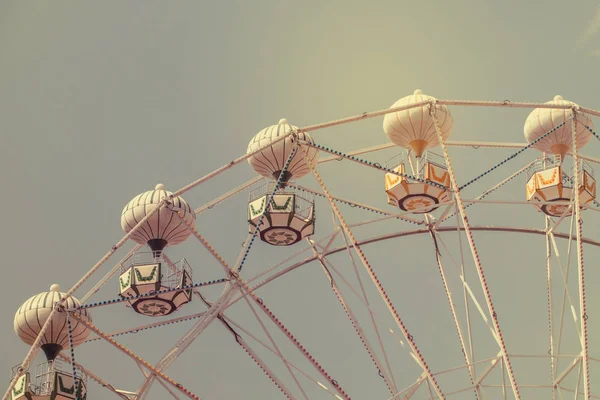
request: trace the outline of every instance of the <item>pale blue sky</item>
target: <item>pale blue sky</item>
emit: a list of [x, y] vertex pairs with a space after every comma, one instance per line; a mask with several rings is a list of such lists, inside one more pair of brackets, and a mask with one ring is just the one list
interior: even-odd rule
[[[549, 102], [557, 93], [586, 107], [599, 109], [597, 72], [600, 62], [600, 16], [597, 1], [517, 1], [303, 1], [78, 1], [0, 1], [0, 182], [5, 189], [0, 203], [5, 211], [0, 238], [6, 284], [1, 292], [0, 370], [6, 373], [26, 355], [27, 347], [13, 334], [12, 319], [21, 302], [59, 282], [67, 290], [122, 236], [119, 220], [123, 206], [133, 197], [160, 182], [173, 191], [244, 153], [253, 134], [284, 117], [298, 127], [387, 107], [418, 88], [437, 98]], [[317, 264], [313, 262], [258, 293], [354, 399], [387, 399], [389, 395]], [[428, 236], [418, 236], [365, 247], [366, 253], [433, 371], [461, 365], [462, 356]], [[479, 232], [475, 235], [510, 352], [545, 354], [549, 348], [543, 238]], [[281, 394], [220, 325], [214, 323], [167, 372], [205, 400], [281, 398]], [[523, 142], [523, 124], [529, 111], [453, 108], [455, 127], [452, 139]], [[232, 264], [246, 235], [246, 193], [200, 216], [197, 227]], [[387, 209], [382, 174], [344, 162], [321, 167], [322, 176], [333, 194]], [[105, 344], [97, 342], [77, 349], [76, 359], [120, 388], [135, 391], [143, 378], [136, 366]], [[387, 142], [380, 118], [314, 133], [316, 142], [344, 151]], [[529, 206], [477, 206], [468, 209], [472, 224], [543, 228], [544, 219]], [[154, 364], [191, 324], [185, 323], [118, 339]], [[459, 182], [464, 182], [503, 159], [509, 150], [450, 149]], [[591, 355], [600, 357], [599, 331], [597, 249], [586, 247], [586, 257]], [[183, 196], [196, 207], [255, 176], [245, 164]], [[220, 278], [222, 270], [198, 243], [190, 241], [168, 252], [175, 259], [186, 257], [192, 265], [196, 282]], [[152, 321], [118, 305], [92, 311], [95, 322], [108, 333]], [[421, 373], [404, 349], [383, 329], [399, 388], [414, 382]], [[253, 246], [244, 277], [250, 277], [293, 251], [273, 248], [259, 242]], [[464, 192], [471, 199], [539, 155], [533, 149]], [[550, 371], [548, 362], [530, 363], [512, 361], [521, 384], [548, 384]], [[478, 360], [496, 355], [497, 350], [480, 320], [474, 315]], [[358, 238], [413, 228], [395, 221], [356, 230]], [[492, 198], [523, 201], [525, 179], [521, 176]], [[331, 232], [329, 205], [319, 199], [316, 240]], [[249, 338], [249, 342], [292, 389], [297, 390], [280, 363]], [[231, 311], [232, 319], [261, 333], [249, 310], [240, 304]], [[597, 212], [585, 212], [584, 236], [598, 237]], [[320, 380], [295, 351], [276, 335], [286, 356]], [[386, 329], [394, 326], [370, 283], [368, 290]], [[466, 383], [464, 373], [438, 380], [447, 393]], [[577, 352], [572, 320], [567, 319], [565, 351]], [[340, 210], [353, 222], [375, 217], [344, 206]], [[369, 325], [368, 315], [347, 289], [346, 293], [365, 327]], [[348, 257], [341, 253], [331, 259], [354, 279]], [[109, 392], [91, 382], [89, 399], [111, 398]], [[116, 298], [116, 282], [111, 282], [95, 298]], [[366, 155], [370, 161], [383, 163], [398, 150]], [[197, 300], [180, 311], [182, 316], [200, 311], [204, 307]], [[598, 157], [599, 143], [594, 139], [582, 153]], [[307, 383], [311, 398], [328, 398], [323, 391]], [[523, 398], [544, 399], [547, 393], [522, 390]], [[156, 384], [149, 399], [164, 399], [168, 394]], [[456, 235], [443, 236], [457, 258]], [[462, 305], [462, 293], [453, 272], [453, 290]], [[315, 189], [314, 178], [306, 177], [300, 182]], [[466, 272], [476, 278], [471, 259]], [[600, 372], [592, 363], [592, 383]], [[471, 391], [453, 398], [475, 398]], [[214, 299], [218, 289], [205, 291]], [[490, 399], [501, 392], [489, 389]]]

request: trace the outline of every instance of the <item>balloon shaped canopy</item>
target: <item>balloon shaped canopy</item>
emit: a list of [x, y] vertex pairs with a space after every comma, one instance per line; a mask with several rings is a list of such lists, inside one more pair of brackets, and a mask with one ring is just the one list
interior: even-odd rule
[[[434, 147], [439, 144], [438, 135], [435, 128], [434, 119], [429, 112], [429, 105], [423, 105], [421, 106], [384, 115], [383, 128], [390, 141], [397, 145], [407, 149], [411, 149], [417, 157], [421, 157], [424, 152], [427, 148]], [[442, 136], [445, 140], [450, 136], [453, 126], [453, 119], [450, 112], [446, 106], [440, 105], [436, 105], [436, 113], [440, 126]], [[423, 94], [418, 88], [413, 95], [407, 96], [399, 100], [390, 107], [393, 108], [412, 104], [424, 101], [436, 100], [435, 98]]]
[[[151, 216], [130, 238], [139, 244], [148, 244], [154, 252], [162, 251], [165, 247], [181, 243], [187, 239], [191, 233], [185, 224], [177, 214], [178, 210], [183, 215], [183, 219], [188, 223], [194, 225], [196, 218], [195, 212], [184, 199], [178, 196], [172, 199], [172, 205], [163, 208]], [[137, 196], [126, 205], [122, 213], [121, 226], [125, 233], [129, 233], [153, 208], [153, 206], [158, 206], [162, 200], [169, 197], [172, 193], [165, 190], [164, 185], [158, 184], [154, 190], [148, 191]]]
[[[526, 140], [531, 143], [538, 139], [551, 130], [562, 123], [566, 123], [531, 147], [543, 152], [560, 155], [562, 160], [567, 153], [571, 152], [572, 148], [572, 126], [569, 120], [571, 113], [571, 109], [557, 109], [537, 108], [530, 113], [526, 120], [524, 128], [524, 132]], [[591, 119], [588, 115], [581, 113], [577, 113], [577, 149], [581, 148], [588, 143], [592, 135], [585, 125], [593, 129], [593, 123]], [[561, 96], [557, 95], [554, 99], [545, 104], [574, 105], [576, 104], [566, 100], [564, 100]]]
[[[276, 180], [278, 179], [291, 153], [293, 146], [292, 139], [289, 135], [287, 138], [268, 147], [248, 158], [248, 162], [257, 173], [265, 177]], [[277, 125], [270, 126], [260, 131], [250, 142], [247, 151], [248, 155], [271, 143], [297, 127], [289, 125], [287, 119], [281, 119]], [[297, 179], [309, 173], [310, 169], [305, 161], [304, 154], [299, 148], [290, 162], [282, 180], [284, 184], [292, 179]], [[316, 163], [318, 156], [318, 150], [312, 147], [308, 147], [307, 150], [309, 157], [313, 163]], [[298, 139], [308, 142], [315, 143], [308, 133], [298, 133]]]
[[[60, 286], [55, 284], [51, 286], [50, 291], [41, 293], [30, 298], [17, 310], [14, 320], [14, 331], [27, 345], [32, 345], [46, 322], [56, 302], [66, 295], [60, 291]], [[41, 339], [40, 346], [44, 352], [48, 361], [54, 360], [59, 353], [70, 346], [69, 337], [69, 331], [66, 312], [57, 312], [53, 318], [51, 324]], [[83, 343], [89, 335], [90, 331], [87, 326], [76, 319], [70, 318], [73, 347], [77, 346]], [[64, 304], [67, 309], [77, 308], [82, 304], [74, 297], [69, 297]], [[86, 309], [82, 309], [77, 312], [81, 318], [91, 322], [91, 318]]]

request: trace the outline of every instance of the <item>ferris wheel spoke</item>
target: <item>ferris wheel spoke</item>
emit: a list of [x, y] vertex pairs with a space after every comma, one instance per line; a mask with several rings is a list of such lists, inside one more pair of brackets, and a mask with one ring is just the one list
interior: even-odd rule
[[507, 386], [506, 382], [505, 371], [506, 367], [505, 366], [504, 359], [502, 359], [501, 361], [501, 365], [502, 383], [502, 388], [503, 396], [504, 400], [507, 400], [507, 392], [506, 390]]
[[179, 398], [164, 382], [160, 379], [158, 379], [157, 382], [172, 396], [175, 400], [179, 400]]
[[571, 211], [572, 211], [574, 205], [573, 200], [573, 199], [567, 203], [568, 206], [558, 219], [554, 221], [554, 222], [551, 228], [549, 229], [550, 233], [553, 233], [563, 221], [565, 219], [573, 214]]
[[305, 357], [335, 389], [344, 400], [350, 400], [350, 398], [341, 387], [338, 382], [334, 380], [296, 338], [283, 324], [275, 315], [254, 292], [235, 270], [230, 267], [222, 257], [191, 224], [187, 222], [179, 215], [194, 236], [211, 254], [218, 262], [227, 274], [232, 277], [232, 283], [241, 290], [243, 295], [249, 295], [251, 299], [255, 302], [272, 321], [300, 351]]
[[430, 398], [432, 400], [434, 400], [434, 395], [431, 384], [431, 383], [429, 379], [425, 382], [427, 382], [428, 390], [429, 390]]
[[[571, 261], [571, 249], [573, 241], [573, 217], [571, 217], [570, 224], [570, 229], [568, 245], [566, 271], [560, 258], [560, 253], [554, 235], [550, 229], [548, 232], [548, 237], [552, 246], [551, 250], [553, 250], [561, 275], [563, 286], [563, 292], [560, 311], [560, 320], [556, 348], [556, 355], [560, 356], [563, 333], [564, 321], [566, 309], [567, 301], [569, 302], [570, 308], [572, 311], [574, 308], [568, 285], [568, 280]], [[582, 336], [574, 314], [573, 316], [575, 329], [579, 338]], [[558, 371], [559, 359], [557, 356], [553, 362], [555, 371]]]
[[[306, 265], [307, 263], [316, 259], [316, 257], [312, 257], [298, 262], [272, 275], [256, 284], [252, 287], [250, 289], [251, 292], [256, 292], [260, 288], [274, 281], [278, 278], [287, 274], [302, 266]], [[244, 298], [243, 294], [239, 294], [231, 303], [231, 306]]]
[[294, 398], [287, 388], [276, 376], [273, 372], [260, 358], [244, 340], [244, 339], [239, 336], [236, 336], [236, 340], [239, 344], [253, 360], [269, 378], [280, 390], [288, 399], [293, 400]]
[[[246, 295], [244, 295], [244, 299], [248, 306], [271, 343], [275, 351], [277, 356], [281, 359], [289, 373], [301, 392], [304, 398], [308, 400], [308, 396], [292, 370], [272, 336], [254, 307]], [[296, 399], [292, 395], [291, 399]]]
[[[561, 311], [561, 315], [557, 348], [557, 354], [560, 358], [560, 350], [562, 343], [565, 309], [568, 300], [571, 310], [573, 311], [572, 315], [579, 340], [583, 343], [582, 334], [580, 325], [578, 325], [574, 306], [568, 286], [568, 282], [571, 260], [571, 253], [572, 245], [575, 241], [573, 238], [574, 234], [573, 230], [575, 226], [574, 222], [575, 214], [571, 215], [570, 232], [568, 237], [567, 264], [565, 269], [560, 259], [560, 254], [553, 233], [550, 233], [550, 237], [552, 241], [553, 248], [558, 265], [559, 265], [564, 284]], [[571, 365], [556, 380], [555, 384], [559, 385], [562, 381], [575, 367], [581, 363], [581, 357], [577, 357]], [[558, 370], [558, 365], [559, 361], [557, 357], [555, 360], [555, 370]]]
[[[451, 261], [455, 266], [461, 279], [463, 292], [463, 301], [465, 308], [465, 314], [467, 330], [467, 334], [469, 345], [469, 349], [471, 360], [475, 360], [475, 353], [473, 343], [473, 339], [471, 317], [471, 310], [468, 299], [468, 295], [472, 295], [472, 293], [467, 285], [466, 266], [463, 248], [462, 236], [461, 232], [460, 219], [458, 215], [458, 206], [455, 202], [455, 212], [457, 240], [459, 249], [460, 261], [460, 267], [458, 266], [444, 242], [439, 232], [439, 228], [436, 228], [436, 232]], [[475, 364], [471, 368], [474, 377], [477, 373]], [[480, 311], [481, 308], [475, 298], [474, 301]], [[477, 386], [476, 389], [477, 393], [481, 396], [480, 390]], [[485, 318], [482, 318], [486, 324], [490, 328]], [[494, 333], [491, 334], [496, 338], [495, 337]]]
[[581, 364], [581, 356], [576, 356], [566, 369], [553, 381], [553, 386], [559, 387], [567, 376], [577, 367]]
[[[376, 316], [371, 308], [365, 288], [355, 259], [350, 247], [351, 245], [348, 237], [345, 231], [338, 225], [341, 231], [346, 246], [346, 250], [352, 264], [354, 272], [360, 287], [365, 306], [367, 307], [373, 328], [377, 337], [379, 346], [384, 358], [389, 373], [394, 384], [396, 384], [387, 353], [384, 346], [378, 326], [376, 322]], [[330, 260], [326, 260], [331, 266], [335, 273], [337, 271]], [[360, 296], [355, 292], [355, 293], [360, 300]], [[350, 288], [352, 286], [346, 282]], [[340, 276], [342, 275], [338, 272]]]
[[[561, 307], [559, 333], [557, 347], [557, 355], [560, 355], [560, 351], [562, 343], [564, 323], [564, 319], [566, 311], [567, 301], [570, 308], [576, 332], [581, 343], [582, 339], [582, 333], [580, 325], [577, 323], [577, 319], [574, 302], [573, 303], [571, 292], [568, 284], [572, 257], [571, 256], [572, 245], [574, 242], [574, 213], [571, 217], [569, 239], [568, 243], [566, 269], [560, 258], [560, 253], [555, 238], [555, 234], [550, 231], [550, 237], [557, 263], [561, 274], [563, 286], [563, 293]], [[558, 359], [556, 359], [556, 365], [558, 365]]]
[[324, 259], [315, 247], [312, 241], [309, 238], [305, 239], [310, 243], [313, 248], [313, 251], [317, 259], [330, 283], [331, 287], [354, 327], [357, 334], [361, 340], [371, 359], [377, 369], [383, 378], [388, 390], [393, 394], [398, 390], [392, 376], [391, 370], [384, 368], [372, 347], [353, 311], [350, 308], [336, 282], [326, 265]]
[[[281, 261], [267, 268], [256, 275], [246, 280], [247, 283], [251, 283], [255, 281], [287, 263], [303, 254], [308, 252], [311, 250], [311, 246], [307, 246], [302, 249]], [[328, 241], [326, 246], [330, 246], [329, 242], [333, 242], [335, 238], [336, 234], [334, 234], [324, 237], [317, 241], [316, 243], [320, 245], [326, 241]], [[276, 274], [276, 276], [281, 276], [277, 274], [284, 274], [290, 271], [290, 268], [294, 269], [296, 268], [292, 268], [298, 264], [295, 264]], [[253, 291], [264, 284], [264, 280], [259, 286], [257, 285], [252, 288]], [[272, 280], [274, 275], [266, 278], [266, 282]], [[232, 304], [236, 302], [239, 298], [232, 303]]]
[[[311, 246], [307, 246], [283, 260], [262, 271], [253, 277], [246, 280], [245, 282], [249, 284], [255, 281], [303, 254], [311, 250]], [[305, 259], [294, 264], [268, 277], [251, 287], [250, 291], [254, 292], [261, 287], [290, 272], [307, 263]], [[229, 306], [233, 305], [242, 299], [245, 295], [240, 294], [232, 300]], [[335, 235], [334, 233], [321, 239], [316, 242], [317, 244], [321, 244]], [[316, 259], [312, 255], [311, 260]]]
[[561, 400], [565, 400], [563, 394], [563, 390], [565, 390], [562, 386], [558, 386], [558, 392]]
[[[332, 262], [332, 261], [324, 257], [323, 259], [329, 270], [333, 272], [340, 280], [356, 297], [366, 308], [369, 313], [373, 327], [379, 342], [380, 348], [385, 360], [387, 369], [393, 381], [394, 377], [392, 373], [387, 353], [383, 344], [378, 324], [383, 326], [385, 325], [380, 315], [371, 307], [365, 290], [356, 265], [349, 247], [347, 247], [358, 280], [360, 285], [362, 294], [357, 291], [357, 289], [352, 286], [336, 266]], [[404, 343], [397, 337], [392, 329], [388, 328], [394, 339], [399, 340], [404, 349]], [[407, 354], [412, 355], [410, 351]], [[456, 368], [461, 370], [462, 367]]]
[[[574, 394], [575, 392], [575, 390], [563, 387], [560, 387], [560, 389], [568, 393], [570, 393]], [[590, 397], [590, 399], [600, 399], [600, 396], [591, 394]], [[584, 396], [583, 393], [578, 393], [578, 396]], [[565, 397], [561, 397], [561, 400], [565, 399], [563, 398]]]
[[[474, 382], [474, 372], [471, 364], [471, 360], [467, 351], [466, 344], [460, 324], [450, 289], [447, 282], [445, 269], [442, 260], [440, 248], [439, 249], [437, 234], [431, 225], [430, 228], [430, 236], [433, 242], [435, 256], [438, 267], [452, 316], [458, 336], [460, 345], [471, 383], [472, 385]], [[475, 390], [475, 397], [479, 400], [479, 394]], [[430, 217], [424, 217], [428, 220]]]
[[73, 313], [73, 318], [84, 324], [92, 331], [97, 334], [97, 335], [137, 363], [141, 363], [145, 368], [151, 371], [153, 375], [172, 386], [189, 398], [197, 400], [201, 400], [199, 397], [168, 376], [166, 374], [131, 351], [111, 338], [85, 318], [81, 318], [77, 313]]
[[326, 196], [340, 223], [352, 243], [353, 247], [372, 280], [393, 317], [412, 350], [414, 356], [423, 370], [427, 375], [433, 384], [437, 395], [443, 399], [444, 395], [439, 386], [412, 337], [404, 324], [371, 266], [342, 216], [334, 200], [322, 180], [310, 158], [305, 146], [300, 146], [300, 150], [304, 153], [305, 160], [319, 184], [323, 192]]
[[[491, 325], [483, 307], [477, 299], [466, 279], [464, 268], [465, 265], [464, 256], [461, 248], [461, 265], [459, 266], [453, 257], [445, 243], [441, 237], [441, 234], [436, 236], [449, 257], [457, 272], [461, 281], [465, 294], [465, 301], [468, 318], [467, 316], [468, 335], [471, 355], [471, 359], [474, 360], [474, 353], [472, 345], [473, 340], [472, 338], [470, 318], [467, 295], [471, 300], [477, 309], [483, 321], [488, 328], [492, 336], [500, 347], [501, 344], [495, 331], [493, 325]], [[462, 246], [461, 242], [458, 246]]]
[[323, 253], [327, 253], [331, 247], [336, 238], [337, 238], [342, 231], [339, 227], [336, 227], [328, 242], [327, 242], [325, 246], [322, 246], [317, 243], [319, 242], [316, 242], [311, 239], [311, 244], [315, 246], [317, 246], [321, 248]]
[[[231, 325], [235, 325], [239, 328], [241, 328], [223, 314], [221, 314], [218, 318], [221, 323], [233, 336], [235, 340], [267, 376], [280, 390], [288, 399], [295, 400], [295, 398], [283, 383], [279, 379], [275, 374], [245, 341], [242, 336], [235, 331]], [[291, 363], [283, 357], [278, 348], [277, 351], [272, 350], [273, 353], [280, 357], [283, 362], [287, 365], [291, 365]], [[300, 388], [304, 395], [304, 390], [300, 387]], [[292, 372], [295, 381], [296, 379]]]
[[[75, 366], [87, 375], [90, 378], [96, 382], [101, 386], [105, 388], [110, 391], [117, 396], [125, 400], [131, 400], [125, 394], [121, 393], [115, 388], [110, 384], [95, 374], [89, 369], [81, 365], [79, 362], [76, 361], [74, 362]], [[63, 353], [59, 353], [58, 357], [62, 358], [64, 360], [69, 363], [73, 363], [70, 357]]]
[[442, 213], [438, 219], [434, 221], [432, 227], [434, 230], [438, 228], [438, 226], [448, 218], [449, 218], [453, 215], [448, 215], [455, 207], [455, 203], [456, 202], [452, 201], [446, 206], [446, 208]]
[[301, 352], [305, 357], [321, 374], [329, 383], [333, 385], [338, 394], [342, 396], [342, 399], [349, 400], [351, 399], [344, 391], [338, 383], [338, 382], [333, 379], [304, 347], [300, 343], [295, 337], [263, 302], [261, 298], [260, 300], [242, 281], [239, 281], [242, 288], [263, 311]]
[[410, 399], [418, 390], [427, 379], [427, 376], [422, 374], [420, 378], [417, 381], [401, 391], [395, 394], [390, 398], [387, 400], [396, 400], [400, 399], [400, 396], [404, 395], [402, 398], [403, 400]]
[[[580, 362], [578, 365], [577, 382], [574, 395], [574, 398], [577, 399], [579, 395], [581, 380], [583, 369], [583, 360], [580, 360]], [[588, 393], [584, 393], [584, 398], [589, 398], [589, 397]]]
[[500, 352], [500, 353], [490, 360], [490, 365], [479, 375], [478, 376], [474, 383], [475, 388], [476, 387], [481, 386], [484, 381], [488, 376], [496, 367], [503, 358], [502, 352]]
[[[276, 351], [270, 346], [243, 327], [227, 316], [223, 315], [223, 320], [228, 324], [238, 329], [257, 343], [266, 349], [273, 354], [277, 355]], [[291, 368], [292, 368], [299, 373], [309, 380], [322, 390], [326, 391], [333, 397], [337, 399], [341, 397], [320, 382], [313, 378], [305, 371], [297, 366], [288, 359], [284, 358], [285, 362], [289, 364]], [[241, 337], [240, 335], [240, 339], [243, 340]]]
[[464, 205], [461, 198], [460, 191], [445, 142], [436, 113], [436, 106], [430, 102], [430, 111], [434, 120], [434, 125], [440, 145], [443, 151], [445, 161], [447, 166], [452, 188], [460, 214], [471, 251], [484, 293], [489, 312], [493, 322], [495, 332], [497, 337], [500, 342], [500, 349], [503, 355], [510, 381], [515, 397], [520, 400], [520, 395], [518, 387], [507, 352], [497, 316], [491, 297], [480, 259], [472, 234]]
[[[232, 324], [238, 326], [232, 321], [224, 316], [223, 312], [218, 314], [217, 318], [226, 329], [226, 330], [232, 334], [236, 342], [252, 359], [267, 376], [280, 390], [289, 400], [294, 400], [295, 398], [289, 391], [285, 385], [280, 381], [274, 373], [244, 340], [242, 336], [237, 333], [232, 327]], [[208, 307], [212, 307], [215, 304], [208, 302], [197, 290], [195, 293]], [[282, 357], [281, 357], [285, 363], [290, 363]], [[276, 355], [275, 351], [272, 352]]]
[[[229, 300], [235, 291], [235, 287], [227, 285], [219, 298], [214, 304], [210, 306], [201, 319], [189, 330], [185, 334], [160, 360], [156, 366], [160, 371], [166, 370], [194, 341], [218, 316], [220, 312], [226, 308]], [[137, 392], [139, 400], [143, 400], [146, 396], [155, 378], [154, 374], [144, 380]]]

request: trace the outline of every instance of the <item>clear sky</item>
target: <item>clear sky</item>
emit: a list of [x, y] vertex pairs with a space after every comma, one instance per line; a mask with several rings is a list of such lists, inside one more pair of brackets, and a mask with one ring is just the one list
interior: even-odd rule
[[[66, 291], [121, 238], [120, 214], [128, 200], [161, 182], [173, 191], [244, 153], [249, 141], [259, 130], [286, 117], [293, 125], [302, 126], [385, 108], [418, 88], [437, 98], [546, 102], [558, 94], [581, 105], [600, 110], [597, 73], [600, 62], [600, 9], [595, 1], [321, 1], [285, 2], [281, 1], [0, 1], [0, 178], [3, 215], [0, 236], [4, 276], [0, 314], [0, 369], [7, 375], [28, 351], [13, 332], [13, 314], [23, 301], [59, 282]], [[348, 393], [355, 399], [388, 399], [389, 394], [317, 264], [311, 263], [257, 292]], [[429, 237], [423, 235], [364, 247], [365, 251], [432, 370], [439, 371], [464, 363]], [[500, 233], [475, 233], [509, 352], [545, 355], [549, 347], [544, 238]], [[205, 400], [281, 398], [279, 391], [219, 324], [213, 324], [167, 372]], [[455, 128], [451, 139], [523, 142], [523, 124], [529, 111], [454, 107]], [[247, 234], [245, 192], [199, 217], [198, 228], [232, 264]], [[343, 162], [325, 165], [320, 169], [331, 193], [388, 210], [381, 173]], [[76, 359], [119, 388], [135, 391], [143, 379], [138, 367], [105, 343], [95, 342], [77, 349]], [[313, 133], [318, 143], [343, 151], [386, 143], [381, 117], [350, 125]], [[389, 330], [398, 330], [365, 274], [361, 275], [380, 318], [382, 332], [399, 389], [417, 380], [421, 372]], [[468, 210], [473, 225], [510, 225], [543, 229], [544, 219], [529, 206], [476, 205]], [[192, 324], [187, 322], [118, 339], [154, 364]], [[503, 159], [512, 151], [450, 148], [459, 182], [463, 183]], [[588, 246], [586, 252], [590, 354], [598, 357], [599, 250]], [[183, 196], [196, 207], [255, 176], [246, 163]], [[192, 240], [167, 252], [175, 259], [188, 258], [197, 282], [219, 278], [223, 271], [201, 246]], [[108, 333], [151, 322], [120, 305], [92, 310], [94, 321]], [[242, 276], [251, 277], [293, 252], [256, 242]], [[549, 384], [550, 362], [514, 360], [513, 365], [520, 384]], [[464, 192], [465, 198], [473, 198], [539, 155], [532, 149]], [[498, 350], [477, 314], [473, 314], [477, 360], [495, 356]], [[249, 337], [247, 341], [294, 392], [299, 393], [282, 364]], [[397, 221], [355, 230], [358, 239], [415, 228]], [[246, 305], [239, 303], [227, 314], [268, 342]], [[523, 201], [525, 179], [522, 175], [490, 198]], [[328, 204], [318, 199], [317, 240], [333, 231]], [[278, 332], [274, 337], [288, 358], [319, 380], [323, 381]], [[465, 372], [438, 379], [446, 393], [469, 385]], [[565, 320], [564, 354], [578, 353], [571, 314]], [[347, 287], [344, 292], [366, 329], [371, 329], [368, 314]], [[584, 236], [598, 238], [597, 212], [585, 211]], [[331, 259], [358, 288], [348, 256], [341, 254]], [[464, 309], [457, 273], [446, 255], [457, 305]], [[374, 218], [374, 214], [341, 207], [350, 223]], [[112, 398], [110, 392], [90, 382], [90, 399]], [[95, 298], [116, 299], [116, 281], [111, 281]], [[309, 381], [303, 381], [311, 398], [332, 398]], [[467, 258], [467, 274], [483, 304], [472, 260]], [[569, 282], [577, 308], [576, 263], [573, 257]], [[382, 163], [399, 151], [389, 150], [364, 157]], [[456, 235], [444, 235], [452, 256], [459, 259]], [[177, 314], [188, 315], [205, 308], [196, 300]], [[156, 383], [148, 399], [165, 399], [169, 395]], [[110, 268], [107, 264], [77, 295], [81, 296]], [[550, 393], [523, 390], [523, 398], [544, 399]], [[599, 143], [594, 139], [582, 153], [598, 157]], [[300, 182], [316, 189], [315, 179], [308, 175]], [[592, 362], [592, 385], [600, 369]], [[502, 393], [497, 389], [488, 389], [489, 399]], [[498, 371], [490, 383], [498, 385], [502, 378]], [[204, 293], [213, 300], [220, 290], [216, 289]], [[453, 398], [474, 399], [472, 391]], [[563, 296], [560, 288], [555, 290], [557, 305]], [[428, 398], [424, 385], [419, 398]]]

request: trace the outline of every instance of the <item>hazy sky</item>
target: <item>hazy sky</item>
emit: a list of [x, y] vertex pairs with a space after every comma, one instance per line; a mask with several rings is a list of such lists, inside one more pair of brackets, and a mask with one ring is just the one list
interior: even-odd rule
[[[0, 367], [8, 379], [11, 367], [22, 360], [28, 348], [13, 334], [13, 314], [23, 301], [59, 282], [66, 291], [121, 238], [120, 214], [128, 200], [161, 182], [173, 191], [243, 154], [252, 136], [285, 116], [293, 125], [302, 126], [385, 108], [418, 88], [438, 98], [546, 102], [558, 95], [599, 110], [597, 70], [600, 65], [600, 9], [595, 1], [305, 1], [301, 2], [267, 1], [0, 1], [0, 159], [3, 215], [0, 236], [5, 281], [1, 292]], [[311, 263], [257, 292], [353, 399], [386, 399], [390, 396], [317, 263]], [[460, 348], [429, 237], [422, 235], [365, 247], [365, 252], [431, 368], [436, 372], [463, 364]], [[510, 354], [546, 354], [549, 348], [544, 237], [476, 232], [476, 239]], [[281, 394], [219, 323], [214, 323], [167, 372], [205, 400], [282, 398]], [[451, 139], [523, 142], [523, 124], [529, 111], [454, 107], [455, 128]], [[198, 229], [233, 264], [247, 233], [246, 192], [198, 217]], [[331, 193], [388, 210], [381, 173], [345, 162], [324, 165], [320, 170]], [[138, 367], [107, 344], [96, 342], [77, 348], [76, 359], [118, 388], [135, 391], [143, 379]], [[399, 390], [417, 380], [421, 371], [388, 329], [398, 331], [364, 271], [361, 276], [381, 322], [382, 333]], [[381, 117], [313, 134], [318, 143], [344, 151], [386, 143]], [[530, 206], [476, 205], [468, 209], [471, 224], [543, 228], [545, 219]], [[156, 363], [193, 323], [188, 322], [118, 338], [151, 363]], [[599, 329], [600, 273], [597, 267], [598, 249], [585, 247], [590, 354], [600, 357]], [[511, 151], [450, 148], [459, 182], [463, 183], [505, 158]], [[246, 163], [183, 196], [196, 207], [255, 176]], [[167, 252], [175, 259], [188, 258], [197, 282], [220, 278], [223, 271], [198, 243], [191, 240]], [[106, 333], [156, 321], [137, 315], [123, 304], [92, 310], [94, 320]], [[248, 279], [301, 247], [278, 249], [256, 242], [242, 276]], [[524, 361], [514, 358], [513, 365], [520, 385], [550, 384], [549, 361]], [[473, 198], [539, 155], [532, 149], [464, 192], [464, 198]], [[477, 361], [495, 356], [498, 350], [476, 311], [472, 315]], [[302, 398], [284, 366], [252, 339], [244, 337], [295, 394]], [[270, 329], [286, 357], [320, 381], [324, 381], [274, 327]], [[268, 342], [248, 307], [240, 301], [227, 315]], [[358, 239], [415, 228], [396, 220], [355, 230]], [[489, 199], [525, 200], [525, 179], [522, 175]], [[333, 231], [327, 201], [317, 200], [317, 240]], [[368, 313], [348, 288], [339, 283], [375, 346]], [[470, 384], [464, 371], [438, 378], [443, 391], [448, 393]], [[564, 354], [578, 353], [572, 315], [566, 311]], [[444, 255], [458, 309], [464, 310], [460, 281], [448, 255]], [[330, 258], [357, 289], [356, 277], [347, 254], [341, 253]], [[598, 238], [597, 212], [585, 211], [584, 236]], [[377, 217], [373, 213], [340, 207], [350, 223]], [[471, 257], [467, 259], [467, 273], [480, 302], [484, 304]], [[311, 399], [332, 398], [309, 381], [301, 379]], [[89, 399], [113, 398], [111, 393], [91, 382]], [[109, 282], [95, 299], [116, 299], [116, 281]], [[461, 259], [456, 235], [443, 235], [454, 259]], [[76, 294], [80, 297], [117, 261], [116, 257]], [[592, 390], [600, 395], [600, 369], [591, 363]], [[569, 285], [577, 307], [577, 276], [573, 257]], [[546, 399], [549, 392], [522, 389], [523, 399]], [[384, 162], [400, 150], [365, 155], [372, 162]], [[177, 313], [188, 316], [205, 308], [196, 300]], [[149, 399], [166, 399], [169, 395], [156, 383]], [[598, 157], [599, 143], [594, 139], [582, 153]], [[561, 304], [562, 287], [555, 288], [556, 309]], [[315, 180], [308, 175], [300, 182], [316, 189]], [[488, 398], [499, 398], [499, 389], [487, 389]], [[429, 392], [424, 385], [415, 398], [427, 398]], [[204, 293], [214, 301], [220, 287]], [[471, 400], [472, 391], [452, 397]], [[489, 383], [502, 383], [497, 370]], [[555, 262], [555, 281], [562, 280]], [[560, 363], [561, 372], [571, 360]]]

